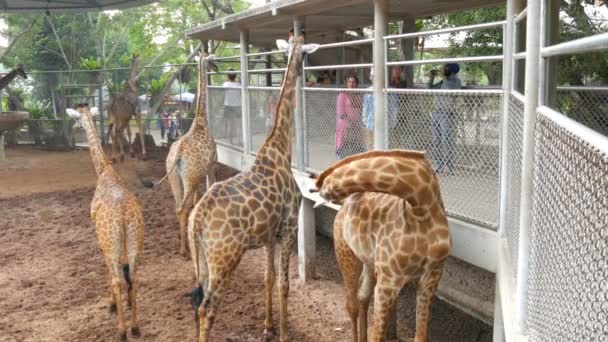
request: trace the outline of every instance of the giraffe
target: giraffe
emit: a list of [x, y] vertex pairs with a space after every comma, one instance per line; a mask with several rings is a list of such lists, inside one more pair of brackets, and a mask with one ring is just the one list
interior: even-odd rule
[[334, 225], [334, 242], [337, 259], [344, 279], [347, 301], [346, 305], [353, 327], [353, 342], [367, 342], [367, 312], [372, 291], [374, 295], [374, 303], [372, 342], [383, 341], [387, 331], [387, 320], [401, 288], [414, 280], [417, 286], [416, 331], [415, 342], [427, 341], [430, 304], [442, 274], [443, 265], [450, 252], [451, 242], [447, 218], [440, 193], [438, 180], [431, 164], [422, 152], [393, 150], [389, 151], [374, 151], [355, 155], [338, 162], [320, 174], [316, 181], [316, 187], [323, 199], [343, 204], [336, 217]]
[[[193, 125], [185, 135], [172, 144], [166, 160], [166, 176], [157, 183], [157, 185], [168, 179], [176, 202], [176, 212], [180, 228], [180, 254], [186, 256], [186, 238], [187, 220], [192, 204], [197, 202], [199, 197], [198, 190], [201, 182], [207, 175], [208, 179], [207, 189], [215, 180], [215, 174], [217, 159], [217, 153], [216, 144], [208, 128], [207, 114], [205, 110], [206, 92], [206, 72], [205, 63], [212, 68], [217, 68], [212, 61], [212, 56], [206, 57], [201, 56], [199, 63], [199, 83], [197, 95], [197, 110]], [[155, 185], [150, 182], [144, 182], [144, 186], [151, 187]], [[176, 168], [178, 172], [173, 172]]]
[[135, 115], [139, 132], [139, 136], [142, 149], [142, 158], [146, 160], [146, 151], [144, 141], [144, 136], [143, 127], [141, 121], [141, 114], [137, 107], [137, 81], [138, 77], [137, 70], [140, 60], [137, 56], [134, 56], [131, 65], [128, 78], [125, 87], [120, 95], [111, 94], [111, 100], [108, 111], [110, 121], [108, 134], [112, 139], [112, 161], [116, 161], [115, 155], [117, 147], [119, 147], [120, 153], [120, 161], [124, 160], [123, 134], [126, 129], [130, 155], [134, 157], [133, 148], [131, 142], [131, 131], [129, 122], [132, 116]]
[[27, 80], [27, 76], [23, 68], [23, 64], [19, 64], [16, 68], [12, 70], [7, 74], [1, 78], [0, 79], [0, 91], [7, 87], [17, 76], [20, 76]]
[[280, 341], [287, 341], [287, 300], [289, 289], [289, 257], [297, 237], [297, 225], [299, 209], [302, 196], [291, 170], [291, 136], [293, 112], [293, 97], [297, 77], [302, 71], [303, 53], [313, 53], [319, 46], [315, 44], [303, 45], [303, 37], [290, 36], [288, 47], [288, 63], [276, 111], [274, 128], [258, 151], [253, 165], [250, 169], [224, 181], [215, 183], [195, 206], [189, 217], [188, 226], [190, 249], [196, 277], [192, 299], [200, 342], [207, 341], [230, 276], [247, 250], [264, 247], [266, 256], [265, 274], [266, 304], [265, 335], [272, 335], [272, 294], [275, 281], [274, 246], [280, 243], [279, 272]]
[[74, 118], [80, 121], [86, 132], [91, 156], [97, 177], [97, 185], [91, 205], [91, 218], [96, 228], [97, 239], [104, 256], [110, 277], [110, 311], [117, 311], [118, 321], [118, 332], [121, 341], [127, 341], [127, 334], [123, 313], [122, 288], [127, 288], [131, 317], [130, 323], [132, 336], [137, 337], [141, 335], [136, 315], [136, 298], [138, 282], [137, 274], [139, 257], [143, 248], [144, 228], [144, 222], [141, 207], [136, 197], [128, 191], [122, 179], [115, 171], [106, 157], [98, 140], [89, 108], [86, 104], [80, 104], [77, 111], [68, 108], [68, 114]]

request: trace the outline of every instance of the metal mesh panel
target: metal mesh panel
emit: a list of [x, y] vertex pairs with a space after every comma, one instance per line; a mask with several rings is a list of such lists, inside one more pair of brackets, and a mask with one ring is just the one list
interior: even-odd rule
[[512, 95], [509, 100], [508, 125], [508, 130], [506, 133], [506, 137], [508, 145], [507, 152], [507, 172], [506, 176], [507, 192], [506, 219], [506, 233], [511, 255], [514, 274], [517, 274], [517, 267], [519, 243], [519, 233], [521, 190], [522, 157], [523, 135], [523, 126], [524, 104]]
[[390, 148], [397, 148], [426, 151], [438, 172], [447, 209], [450, 214], [494, 228], [498, 222], [498, 203], [499, 121], [501, 110], [501, 96], [499, 92], [449, 91], [408, 90], [397, 93], [389, 90], [386, 96], [388, 143]]
[[532, 216], [529, 291], [529, 336], [531, 341], [606, 341], [608, 332], [608, 154], [603, 153], [580, 137], [570, 132], [543, 115], [539, 115], [536, 130], [536, 143], [534, 173], [534, 188]]
[[[242, 138], [242, 112], [240, 107], [233, 107], [228, 109], [224, 104], [225, 102], [226, 91], [230, 88], [209, 87], [207, 91], [207, 98], [209, 111], [208, 115], [208, 119], [211, 130], [214, 137], [217, 142], [225, 144], [242, 149], [243, 145]], [[234, 90], [239, 92], [242, 90], [236, 88]]]
[[356, 153], [364, 152], [373, 147], [373, 136], [369, 128], [365, 123], [364, 105], [372, 99], [371, 105], [373, 109], [373, 94], [368, 90], [361, 90], [317, 89], [308, 88], [305, 92], [306, 118], [306, 135], [305, 139], [307, 144], [306, 155], [308, 167], [317, 171], [325, 169], [337, 160]]
[[[272, 129], [273, 128], [275, 111], [278, 104], [280, 93], [280, 88], [271, 88], [265, 89], [258, 88], [254, 89], [248, 89], [250, 100], [249, 98], [250, 110], [250, 125], [252, 144], [252, 151], [255, 152], [259, 149]], [[295, 134], [292, 140], [295, 146]]]
[[581, 87], [576, 87], [569, 88], [564, 87], [558, 89], [557, 104], [558, 108], [554, 108], [567, 116], [584, 125], [604, 135], [608, 135], [608, 99], [608, 87], [591, 87], [587, 88]]

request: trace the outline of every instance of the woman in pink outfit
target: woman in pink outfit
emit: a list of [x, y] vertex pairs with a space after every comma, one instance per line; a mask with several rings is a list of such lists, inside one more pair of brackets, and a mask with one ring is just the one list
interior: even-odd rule
[[[338, 96], [337, 101], [336, 112], [337, 116], [336, 121], [336, 130], [335, 141], [336, 155], [340, 160], [348, 156], [365, 151], [364, 147], [363, 134], [361, 127], [361, 103], [360, 94], [342, 92]], [[358, 88], [358, 79], [354, 76], [349, 76], [347, 83], [347, 88]]]

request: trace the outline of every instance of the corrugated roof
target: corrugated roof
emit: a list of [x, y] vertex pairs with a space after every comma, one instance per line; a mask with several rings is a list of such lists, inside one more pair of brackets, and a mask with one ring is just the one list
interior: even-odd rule
[[117, 9], [121, 9], [145, 5], [159, 1], [157, 0], [0, 0], [0, 11], [6, 13], [37, 12], [47, 11], [54, 12], [87, 11], [93, 11]]
[[[373, 24], [374, 9], [373, 0], [278, 0], [265, 5], [234, 14], [191, 29], [186, 32], [189, 37], [197, 39], [209, 39], [235, 42], [239, 42], [239, 32], [241, 28], [248, 29], [250, 43], [259, 46], [273, 46], [276, 39], [285, 38], [287, 30], [292, 27], [294, 16], [304, 16], [304, 25], [307, 37], [319, 43], [334, 42], [339, 40], [343, 31], [369, 26]], [[407, 16], [419, 18], [438, 14], [503, 4], [506, 0], [387, 0], [389, 18], [393, 20], [400, 20]]]

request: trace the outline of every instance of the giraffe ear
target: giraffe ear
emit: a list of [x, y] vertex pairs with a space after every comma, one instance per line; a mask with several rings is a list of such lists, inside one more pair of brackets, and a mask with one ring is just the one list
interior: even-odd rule
[[287, 51], [289, 47], [289, 43], [285, 40], [278, 39], [280, 40], [276, 40], [276, 43], [279, 50]]
[[308, 54], [311, 54], [315, 52], [320, 46], [319, 44], [306, 44], [302, 45], [302, 51]]
[[71, 108], [67, 108], [66, 111], [67, 115], [74, 119], [79, 119], [81, 115], [80, 112], [77, 111]]

